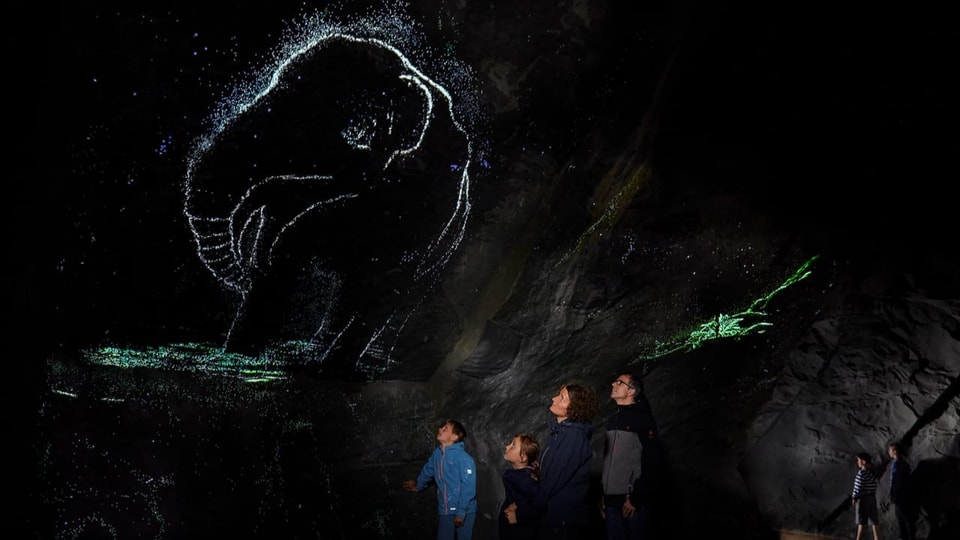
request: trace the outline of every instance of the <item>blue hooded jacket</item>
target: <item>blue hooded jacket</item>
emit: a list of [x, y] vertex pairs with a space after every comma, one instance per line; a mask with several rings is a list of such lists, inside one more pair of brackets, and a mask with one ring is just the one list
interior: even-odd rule
[[424, 489], [433, 481], [437, 484], [438, 508], [438, 515], [454, 515], [462, 518], [477, 511], [476, 488], [476, 471], [473, 458], [466, 453], [463, 442], [455, 442], [445, 448], [438, 446], [423, 467], [416, 481], [416, 487], [419, 492]]
[[517, 509], [517, 523], [527, 523], [539, 519], [538, 526], [583, 526], [589, 522], [589, 509], [586, 501], [590, 485], [590, 462], [592, 455], [590, 440], [594, 428], [588, 423], [573, 422], [568, 419], [552, 425], [548, 439], [540, 459], [540, 477], [536, 494], [529, 505], [519, 505]]

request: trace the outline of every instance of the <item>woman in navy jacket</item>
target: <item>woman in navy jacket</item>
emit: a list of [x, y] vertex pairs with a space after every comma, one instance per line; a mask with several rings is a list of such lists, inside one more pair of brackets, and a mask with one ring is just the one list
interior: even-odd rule
[[563, 386], [553, 398], [549, 410], [557, 419], [552, 425], [540, 461], [540, 478], [536, 494], [528, 504], [519, 506], [513, 504], [504, 511], [511, 523], [536, 523], [539, 540], [556, 539], [571, 540], [582, 537], [587, 527], [590, 515], [587, 500], [590, 483], [590, 462], [592, 455], [590, 440], [593, 430], [591, 421], [600, 408], [594, 388], [578, 383], [571, 382]]

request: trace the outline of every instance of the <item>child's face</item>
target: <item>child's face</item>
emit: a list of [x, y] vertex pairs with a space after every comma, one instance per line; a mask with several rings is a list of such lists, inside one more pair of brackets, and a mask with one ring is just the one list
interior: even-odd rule
[[857, 457], [856, 460], [856, 461], [858, 468], [864, 468], [865, 462], [861, 458]]
[[514, 437], [510, 444], [505, 446], [504, 459], [516, 467], [523, 466], [526, 462], [526, 457], [522, 454], [520, 437]]
[[451, 424], [445, 424], [439, 428], [438, 433], [436, 438], [444, 447], [457, 442], [458, 438], [457, 436], [453, 431]]

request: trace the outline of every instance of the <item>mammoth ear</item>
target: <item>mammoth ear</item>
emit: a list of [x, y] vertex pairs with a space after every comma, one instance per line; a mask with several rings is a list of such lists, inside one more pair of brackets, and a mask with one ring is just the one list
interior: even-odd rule
[[395, 151], [390, 160], [398, 156], [412, 153], [418, 149], [428, 128], [434, 113], [433, 109], [435, 105], [432, 92], [422, 79], [412, 74], [407, 73], [399, 77], [405, 84], [404, 90], [398, 93], [395, 133], [397, 138], [394, 145]]

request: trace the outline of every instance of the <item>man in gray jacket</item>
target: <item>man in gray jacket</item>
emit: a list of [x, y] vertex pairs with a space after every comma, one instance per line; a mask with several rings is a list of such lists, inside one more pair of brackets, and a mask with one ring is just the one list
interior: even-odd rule
[[659, 442], [657, 438], [657, 426], [652, 414], [650, 404], [643, 393], [642, 380], [633, 373], [622, 373], [611, 384], [611, 398], [617, 405], [617, 411], [607, 419], [602, 477], [603, 493], [601, 511], [604, 518], [608, 540], [650, 540], [652, 536], [652, 526], [651, 503], [660, 461]]

